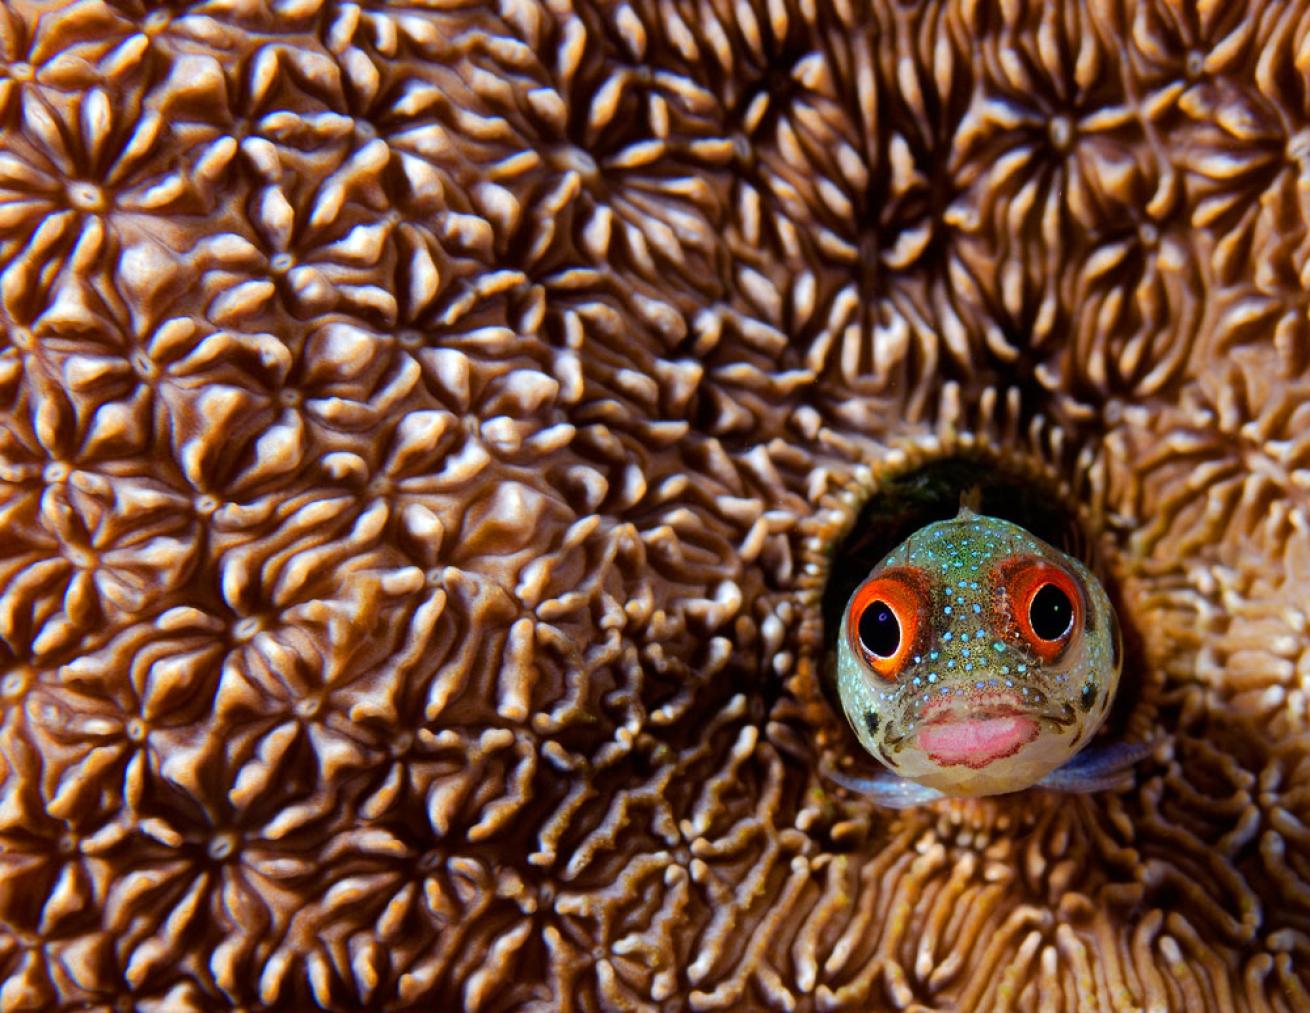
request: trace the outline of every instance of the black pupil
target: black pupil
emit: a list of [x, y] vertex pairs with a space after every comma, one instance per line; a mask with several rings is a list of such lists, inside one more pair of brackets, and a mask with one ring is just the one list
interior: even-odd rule
[[1033, 631], [1041, 640], [1052, 641], [1058, 640], [1068, 632], [1073, 614], [1073, 606], [1067, 594], [1057, 586], [1048, 583], [1042, 586], [1033, 597], [1029, 609], [1029, 620]]
[[858, 631], [860, 640], [866, 650], [877, 657], [888, 658], [895, 654], [900, 642], [900, 626], [890, 607], [882, 600], [875, 600], [864, 611], [860, 617]]

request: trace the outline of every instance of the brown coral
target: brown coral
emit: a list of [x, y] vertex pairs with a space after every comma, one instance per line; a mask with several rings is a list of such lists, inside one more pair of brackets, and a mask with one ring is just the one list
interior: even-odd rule
[[[0, 16], [0, 1006], [280, 1007], [793, 1008], [1307, 1008], [1310, 991], [1310, 759], [1307, 755], [1307, 380], [1307, 11], [1302, 4], [931, 2], [427, 2], [15, 0]], [[1097, 539], [1138, 645], [1126, 731], [1162, 736], [1134, 791], [1072, 800], [1038, 792], [887, 814], [834, 790], [818, 773], [857, 747], [823, 693], [820, 600], [832, 546], [884, 478], [950, 455], [978, 455], [1065, 498]]]

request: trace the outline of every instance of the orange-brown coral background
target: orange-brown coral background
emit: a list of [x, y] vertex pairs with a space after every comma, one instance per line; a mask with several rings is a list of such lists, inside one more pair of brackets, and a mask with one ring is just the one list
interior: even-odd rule
[[[1310, 754], [1306, 708], [1310, 571], [1310, 234], [1310, 9], [1303, 3], [741, 0], [335, 2], [331, 0], [4, 0], [0, 29], [0, 1006], [572, 1008], [1310, 1008]], [[885, 471], [953, 453], [981, 453], [1059, 489], [1099, 538], [1135, 642], [1129, 734], [1161, 736], [1133, 791], [1075, 799], [1040, 793], [887, 814], [829, 789], [817, 771], [853, 745], [819, 689], [824, 644], [817, 610], [829, 546]]]

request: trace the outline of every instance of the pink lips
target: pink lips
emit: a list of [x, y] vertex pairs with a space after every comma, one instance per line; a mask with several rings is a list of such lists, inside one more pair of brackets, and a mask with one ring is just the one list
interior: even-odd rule
[[974, 717], [949, 707], [931, 708], [926, 720], [917, 733], [917, 745], [941, 766], [963, 765], [977, 770], [998, 759], [1010, 756], [1037, 737], [1039, 730], [1037, 722], [1016, 708], [1006, 706], [983, 709], [984, 716]]

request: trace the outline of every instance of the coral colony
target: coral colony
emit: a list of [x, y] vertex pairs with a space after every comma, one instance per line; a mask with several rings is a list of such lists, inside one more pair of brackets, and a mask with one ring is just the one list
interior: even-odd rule
[[[0, 6], [0, 1009], [271, 1009], [1310, 1009], [1310, 624], [1310, 421], [1308, 4], [1003, 0], [509, 0], [388, 4], [339, 0], [9, 0]], [[945, 462], [964, 462], [1066, 517], [1070, 557], [1094, 565], [1124, 628], [1123, 676], [1089, 747], [1152, 743], [1112, 785], [886, 805], [848, 786], [877, 767], [840, 706], [827, 598], [850, 559], [900, 521], [887, 495]], [[940, 758], [976, 760], [1022, 738], [1017, 716], [993, 713], [927, 739]]]

